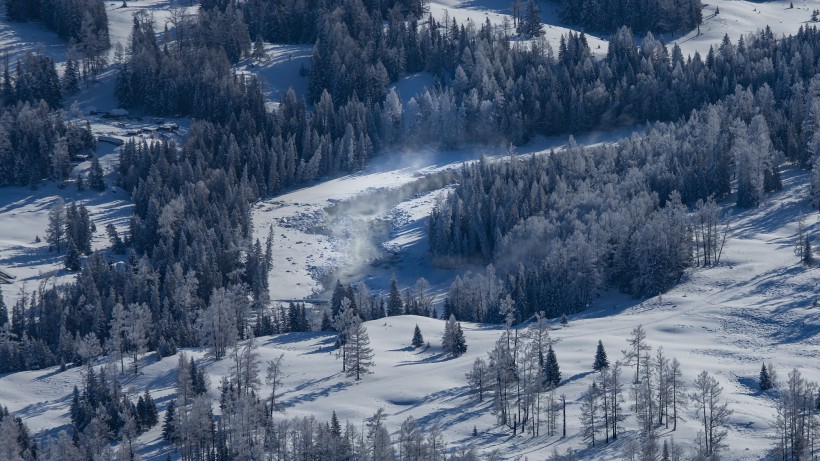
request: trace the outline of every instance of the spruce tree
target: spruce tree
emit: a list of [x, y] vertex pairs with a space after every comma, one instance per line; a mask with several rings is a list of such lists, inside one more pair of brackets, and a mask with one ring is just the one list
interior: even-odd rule
[[100, 192], [104, 191], [106, 187], [102, 168], [97, 157], [96, 156], [92, 159], [89, 174], [89, 187], [93, 190]]
[[561, 374], [555, 353], [551, 345], [550, 345], [547, 352], [544, 365], [544, 383], [547, 388], [555, 388], [561, 383]]
[[569, 321], [567, 315], [564, 313], [563, 313], [560, 321], [561, 325], [565, 325], [564, 326], [568, 325]]
[[71, 271], [76, 271], [80, 269], [80, 252], [73, 240], [69, 240], [68, 251], [67, 251], [64, 263], [65, 264], [65, 268]]
[[162, 433], [163, 439], [167, 441], [172, 442], [176, 440], [175, 425], [175, 404], [173, 400], [169, 402], [166, 411], [164, 421], [162, 429]]
[[9, 318], [8, 308], [5, 304], [3, 297], [2, 290], [0, 290], [0, 328], [8, 324]]
[[322, 320], [321, 322], [320, 331], [333, 331], [332, 321], [328, 315], [327, 311], [326, 310], [323, 314]]
[[333, 436], [337, 438], [342, 435], [341, 427], [337, 416], [335, 410], [332, 412], [332, 416], [330, 424], [330, 431]]
[[608, 359], [603, 345], [601, 340], [599, 340], [597, 347], [595, 359], [593, 367], [594, 371], [600, 371], [604, 369], [609, 367]]
[[463, 355], [467, 350], [466, 338], [465, 337], [460, 323], [456, 323], [455, 338], [454, 347], [455, 355], [458, 356]]
[[400, 293], [397, 287], [397, 281], [394, 275], [391, 280], [390, 289], [388, 298], [387, 309], [387, 315], [392, 316], [403, 315], [403, 305]]
[[772, 388], [773, 386], [770, 375], [764, 362], [761, 368], [759, 376], [759, 389], [764, 392]]
[[[416, 324], [411, 344], [416, 348], [423, 346], [424, 342], [424, 340], [422, 334], [418, 325]], [[2, 320], [0, 317], [0, 321]]]

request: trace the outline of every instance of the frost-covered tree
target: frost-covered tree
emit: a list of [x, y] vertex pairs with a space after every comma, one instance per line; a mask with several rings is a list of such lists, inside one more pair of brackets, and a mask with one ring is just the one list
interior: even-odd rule
[[97, 156], [95, 156], [92, 158], [88, 178], [88, 186], [93, 190], [100, 192], [104, 191], [106, 188], [103, 171]]
[[453, 357], [458, 357], [467, 351], [467, 347], [466, 341], [460, 323], [456, 321], [455, 317], [452, 313], [445, 324], [445, 329], [442, 338], [442, 350]]
[[485, 361], [480, 358], [476, 358], [471, 369], [466, 375], [466, 378], [472, 394], [477, 394], [479, 398], [479, 402], [483, 402], [484, 392], [489, 387], [490, 371]]
[[139, 356], [147, 351], [152, 322], [152, 315], [148, 306], [144, 303], [133, 303], [128, 305], [126, 312], [126, 323], [125, 336], [127, 347], [132, 356], [132, 366], [134, 374], [138, 373]]
[[589, 442], [591, 446], [595, 447], [595, 437], [599, 430], [600, 421], [596, 419], [598, 415], [599, 403], [599, 396], [600, 392], [596, 382], [593, 382], [583, 395], [580, 409], [581, 411], [581, 422], [583, 439]]
[[696, 415], [702, 425], [703, 444], [704, 454], [709, 457], [719, 455], [720, 451], [725, 448], [724, 441], [728, 433], [727, 426], [729, 417], [733, 413], [728, 404], [722, 397], [723, 389], [715, 378], [704, 371], [693, 381], [693, 392], [689, 395]]
[[208, 348], [208, 355], [218, 360], [225, 356], [229, 347], [233, 346], [238, 338], [236, 311], [234, 307], [234, 302], [243, 302], [238, 299], [239, 294], [236, 290], [220, 288], [214, 290], [207, 308], [200, 313], [197, 323], [199, 330], [200, 342]]
[[276, 400], [277, 394], [280, 390], [282, 385], [282, 380], [284, 376], [283, 366], [284, 354], [281, 354], [273, 360], [267, 362], [265, 381], [266, 383], [271, 389], [269, 400], [270, 413], [272, 417], [274, 411], [281, 410]]
[[374, 355], [370, 343], [366, 328], [358, 316], [354, 316], [352, 323], [348, 327], [345, 344], [343, 347], [345, 350], [345, 369], [347, 377], [355, 377], [355, 380], [360, 380], [362, 375], [372, 374], [372, 369], [375, 364], [373, 360]]
[[46, 231], [46, 241], [49, 245], [49, 250], [60, 253], [66, 246], [65, 227], [66, 227], [65, 206], [64, 201], [59, 197], [53, 206], [49, 209], [48, 218], [48, 223]]

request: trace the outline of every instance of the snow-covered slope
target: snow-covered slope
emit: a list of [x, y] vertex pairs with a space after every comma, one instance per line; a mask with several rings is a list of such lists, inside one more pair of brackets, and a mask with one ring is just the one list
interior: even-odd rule
[[[614, 460], [636, 424], [631, 418], [626, 422], [627, 433], [617, 445], [593, 450], [585, 449], [579, 433], [579, 398], [594, 377], [591, 368], [596, 343], [601, 338], [612, 360], [618, 359], [632, 328], [642, 323], [653, 348], [663, 346], [667, 356], [680, 359], [687, 383], [704, 369], [718, 378], [734, 411], [728, 441], [728, 459], [760, 459], [769, 446], [774, 413], [772, 397], [758, 393], [755, 382], [761, 361], [773, 364], [782, 380], [790, 369], [798, 367], [808, 379], [820, 380], [820, 371], [810, 363], [820, 352], [820, 312], [813, 303], [818, 294], [817, 269], [799, 265], [791, 247], [799, 216], [811, 213], [807, 200], [808, 178], [805, 172], [789, 171], [784, 175], [785, 191], [772, 195], [761, 208], [747, 211], [735, 210], [722, 263], [716, 268], [690, 270], [681, 285], [660, 297], [639, 301], [611, 293], [600, 298], [591, 309], [571, 319], [565, 328], [553, 321], [552, 337], [559, 340], [556, 350], [565, 382], [560, 389], [568, 398], [568, 438], [515, 436], [497, 426], [487, 403], [480, 404], [467, 391], [464, 375], [475, 357], [484, 357], [502, 333], [496, 326], [464, 324], [469, 351], [455, 360], [443, 356], [439, 345], [443, 327], [443, 321], [409, 316], [388, 318], [366, 323], [376, 355], [374, 373], [355, 383], [341, 375], [341, 365], [332, 350], [333, 336], [321, 333], [281, 335], [257, 339], [263, 361], [285, 354], [285, 416], [312, 415], [326, 420], [334, 409], [341, 419], [359, 423], [381, 406], [386, 409], [390, 430], [396, 431], [403, 420], [410, 415], [427, 427], [434, 422], [443, 428], [447, 441], [462, 444], [477, 443], [483, 450], [500, 449], [506, 459], [522, 454], [534, 459], [543, 459], [554, 449], [583, 449], [584, 456]], [[66, 422], [70, 388], [82, 378], [77, 369], [61, 373], [51, 369], [0, 376], [0, 402], [21, 414], [36, 431]], [[125, 387], [139, 391], [147, 387], [157, 395], [162, 409], [172, 391], [174, 357], [145, 365], [139, 376], [126, 378]], [[663, 429], [660, 434], [684, 443], [692, 440], [698, 428], [698, 422], [688, 412], [675, 434]], [[213, 383], [230, 370], [229, 360], [204, 363]], [[409, 345], [414, 325], [418, 324], [431, 348], [414, 350]], [[155, 431], [143, 436], [151, 456], [162, 452], [162, 444], [154, 444]], [[406, 210], [424, 199], [406, 201]], [[480, 433], [477, 440], [471, 435], [474, 425]], [[187, 351], [199, 358], [202, 351]]]

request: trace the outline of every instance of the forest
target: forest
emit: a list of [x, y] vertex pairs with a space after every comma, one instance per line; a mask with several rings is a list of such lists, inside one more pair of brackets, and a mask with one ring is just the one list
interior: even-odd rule
[[[234, 373], [219, 384], [222, 418], [215, 419], [195, 362], [180, 358], [175, 409], [164, 435], [186, 459], [232, 459], [239, 453], [264, 449], [286, 460], [301, 447], [301, 457], [357, 450], [367, 459], [390, 459], [392, 446], [379, 411], [362, 427], [306, 418], [272, 422], [273, 403], [256, 394], [261, 382], [252, 337], [289, 331], [325, 330], [339, 332], [338, 347], [364, 362], [352, 362], [357, 377], [367, 359], [361, 321], [402, 314], [431, 315], [431, 302], [424, 279], [400, 292], [394, 281], [387, 296], [369, 295], [367, 287], [336, 284], [330, 310], [312, 321], [299, 303], [272, 313], [266, 309], [272, 233], [265, 242], [252, 239], [251, 204], [296, 185], [357, 170], [390, 148], [424, 146], [448, 149], [468, 145], [521, 145], [539, 135], [571, 134], [650, 121], [645, 134], [614, 144], [582, 149], [571, 140], [567, 149], [545, 155], [466, 165], [459, 171], [456, 189], [436, 206], [427, 229], [431, 252], [440, 265], [481, 264], [487, 270], [455, 279], [440, 314], [449, 324], [448, 353], [461, 354], [468, 346], [456, 340], [460, 327], [448, 320], [507, 323], [506, 346], [495, 351], [497, 381], [517, 386], [524, 376], [500, 375], [509, 362], [512, 324], [579, 312], [610, 286], [639, 298], [660, 294], [674, 286], [689, 266], [717, 264], [722, 248], [715, 202], [735, 193], [739, 207], [755, 207], [782, 187], [778, 169], [785, 160], [809, 169], [820, 154], [820, 31], [810, 25], [783, 39], [765, 29], [733, 43], [728, 38], [706, 55], [684, 56], [677, 44], [670, 49], [649, 32], [638, 47], [632, 32], [686, 30], [700, 23], [700, 3], [646, 3], [606, 22], [592, 14], [579, 17], [577, 5], [566, 4], [566, 19], [613, 32], [605, 57], [594, 57], [582, 32], [562, 37], [556, 54], [543, 38], [522, 42], [489, 23], [464, 23], [425, 16], [424, 1], [203, 2], [196, 16], [173, 16], [173, 28], [161, 34], [148, 14], [137, 14], [116, 79], [116, 96], [121, 106], [149, 114], [195, 118], [183, 143], [130, 141], [119, 150], [118, 183], [130, 196], [135, 207], [125, 234], [109, 229], [112, 250], [125, 258], [116, 264], [108, 251], [92, 252], [87, 239], [93, 224], [81, 206], [58, 204], [51, 213], [47, 238], [54, 252], [66, 251], [66, 267], [78, 275], [75, 283], [23, 292], [11, 306], [0, 305], [0, 372], [87, 365], [105, 353], [118, 355], [122, 373], [128, 356], [136, 375], [143, 354], [173, 355], [182, 347], [206, 346], [213, 357], [233, 359]], [[95, 148], [90, 127], [63, 119], [62, 100], [104, 67], [109, 42], [103, 2], [6, 1], [7, 15], [17, 21], [39, 21], [71, 42], [76, 55], [60, 78], [49, 57], [32, 52], [4, 69], [0, 123], [0, 185], [35, 186], [44, 179], [67, 181], [72, 159]], [[159, 421], [149, 394], [129, 400], [115, 378], [88, 374], [84, 389], [74, 391], [72, 408], [73, 438], [63, 435], [43, 447], [44, 458], [70, 452], [90, 459], [104, 459], [107, 437], [126, 441]], [[309, 92], [301, 100], [290, 90], [275, 110], [267, 110], [260, 81], [233, 65], [260, 52], [260, 40], [278, 43], [317, 43], [309, 70]], [[520, 395], [513, 411], [506, 387], [492, 391], [501, 423], [521, 431], [533, 402]], [[425, 459], [443, 453], [434, 430], [423, 437], [411, 419], [397, 444]], [[433, 75], [436, 84], [405, 102], [389, 86], [402, 75], [424, 71]], [[0, 412], [0, 433], [13, 434], [22, 454], [37, 458], [23, 424]], [[600, 386], [588, 393], [589, 410], [620, 411], [599, 401], [618, 391], [611, 375], [601, 375]], [[795, 421], [815, 389], [795, 375], [789, 410]], [[553, 349], [541, 346], [530, 355], [532, 383], [561, 384], [556, 364], [542, 381], [539, 358]], [[617, 427], [590, 419], [590, 438], [617, 436]], [[105, 188], [97, 162], [88, 180], [93, 189]], [[813, 172], [814, 204], [820, 203], [820, 173]], [[704, 375], [701, 395], [720, 393]], [[467, 449], [447, 459], [475, 459]], [[721, 445], [719, 439], [705, 442], [709, 454]], [[481, 363], [470, 382], [484, 382]], [[673, 376], [667, 365], [658, 365], [658, 376]], [[278, 368], [269, 365], [268, 378], [275, 381]], [[668, 392], [658, 400], [668, 408]]]

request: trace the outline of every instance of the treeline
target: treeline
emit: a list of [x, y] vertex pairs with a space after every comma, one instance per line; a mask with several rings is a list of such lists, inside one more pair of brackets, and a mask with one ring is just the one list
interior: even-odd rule
[[[351, 18], [358, 16], [357, 20], [361, 19], [360, 10], [368, 15], [363, 19], [375, 25], [388, 18], [420, 18], [427, 9], [427, 0], [360, 0], [356, 2], [333, 0], [311, 0], [300, 2], [281, 0], [266, 1], [262, 0], [252, 0], [243, 3], [242, 8], [252, 39], [262, 37], [265, 41], [279, 43], [315, 43], [320, 29], [324, 26], [328, 19], [327, 14], [340, 7], [351, 8]], [[228, 1], [208, 0], [201, 2], [203, 6], [227, 8]]]
[[71, 91], [71, 86], [76, 86], [79, 80], [71, 81], [70, 73], [61, 80], [57, 74], [53, 60], [48, 56], [26, 52], [17, 62], [13, 73], [6, 62], [0, 84], [0, 186], [17, 185], [36, 185], [40, 180], [48, 178], [60, 181], [67, 179], [70, 173], [72, 158], [94, 149], [95, 140], [88, 125], [82, 125], [76, 122], [66, 122], [57, 110], [60, 106], [63, 93]]
[[613, 32], [625, 25], [638, 33], [644, 33], [648, 31], [664, 33], [669, 32], [686, 32], [698, 27], [702, 21], [702, 13], [703, 5], [700, 0], [558, 0], [562, 9], [560, 13], [562, 20], [575, 24], [579, 24], [591, 31], [602, 32]]
[[[455, 281], [445, 306], [462, 319], [488, 320], [503, 293], [512, 293], [523, 319], [544, 308], [550, 317], [582, 309], [602, 287], [615, 286], [638, 297], [658, 294], [673, 286], [693, 259], [692, 238], [707, 265], [718, 259], [715, 213], [705, 211], [710, 197], [720, 198], [736, 191], [737, 205], [748, 208], [762, 203], [765, 193], [781, 188], [778, 168], [784, 158], [806, 167], [816, 158], [820, 124], [817, 113], [820, 80], [813, 76], [805, 80], [796, 62], [790, 67], [783, 62], [760, 85], [736, 86], [732, 95], [724, 95], [719, 103], [692, 113], [686, 122], [653, 125], [643, 138], [635, 137], [615, 145], [580, 150], [571, 142], [566, 151], [509, 163], [483, 163], [464, 168], [458, 188], [433, 212], [428, 230], [433, 254], [443, 262], [471, 260], [496, 265], [487, 275], [462, 278]], [[760, 56], [771, 50], [786, 54], [818, 45], [817, 29], [805, 29], [793, 37], [776, 41], [765, 31], [736, 46], [725, 40], [718, 54], [752, 65], [744, 56]], [[689, 224], [684, 205], [697, 207], [699, 220], [708, 214], [710, 223]], [[486, 285], [501, 286], [489, 297]], [[719, 68], [717, 57], [710, 52], [712, 66]], [[501, 282], [494, 282], [498, 270]]]
[[7, 16], [14, 21], [40, 21], [49, 29], [57, 33], [61, 38], [72, 41], [82, 47], [97, 47], [104, 50], [110, 47], [108, 21], [104, 0], [7, 0], [5, 3]]
[[[427, 229], [432, 253], [441, 263], [481, 262], [495, 265], [483, 275], [459, 277], [452, 285], [444, 307], [461, 318], [476, 321], [493, 321], [492, 314], [505, 293], [513, 294], [521, 321], [542, 309], [551, 317], [583, 309], [603, 288], [613, 285], [637, 297], [653, 296], [673, 287], [694, 260], [695, 251], [701, 251], [713, 261], [718, 238], [717, 216], [698, 213], [692, 222], [685, 203], [706, 210], [709, 198], [728, 195], [732, 178], [737, 178], [738, 206], [753, 206], [763, 201], [763, 193], [781, 188], [778, 169], [780, 154], [772, 148], [765, 117], [755, 114], [747, 124], [731, 107], [738, 99], [753, 98], [750, 92], [741, 92], [722, 105], [712, 106], [683, 123], [654, 125], [643, 138], [635, 137], [617, 144], [591, 148], [579, 148], [571, 141], [565, 150], [508, 162], [483, 161], [463, 168], [456, 189], [432, 211]], [[696, 221], [702, 217], [710, 221], [707, 229]]]

